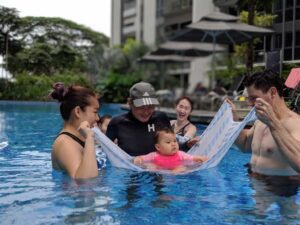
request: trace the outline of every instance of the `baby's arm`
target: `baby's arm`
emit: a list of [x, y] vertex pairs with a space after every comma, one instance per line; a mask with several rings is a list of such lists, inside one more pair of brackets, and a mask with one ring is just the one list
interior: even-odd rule
[[142, 167], [147, 169], [151, 171], [155, 171], [157, 168], [155, 164], [151, 163], [150, 163], [146, 160], [143, 158], [146, 156], [136, 156], [138, 157], [134, 157], [133, 162], [135, 165], [142, 166]]
[[202, 163], [208, 160], [208, 157], [206, 156], [194, 156], [193, 159], [194, 162]]
[[138, 157], [134, 157], [133, 162], [134, 164], [139, 165], [143, 164], [144, 160], [143, 162], [143, 157], [141, 156], [136, 156]]
[[154, 159], [156, 154], [155, 152], [152, 152], [146, 155], [142, 155], [134, 157], [133, 162], [134, 164], [139, 165], [147, 163], [152, 163]]

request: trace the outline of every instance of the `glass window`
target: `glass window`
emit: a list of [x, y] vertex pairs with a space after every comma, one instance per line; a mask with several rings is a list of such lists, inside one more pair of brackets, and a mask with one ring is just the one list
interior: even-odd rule
[[285, 16], [285, 21], [292, 21], [293, 19], [293, 10], [291, 9], [287, 10], [286, 9]]
[[157, 0], [156, 8], [157, 16], [159, 17], [164, 15], [164, 7], [163, 0]]
[[271, 36], [267, 36], [265, 39], [266, 43], [265, 41], [265, 45], [266, 51], [270, 51], [271, 49]]
[[296, 9], [296, 20], [300, 20], [300, 7], [299, 7], [297, 8]]
[[264, 39], [262, 36], [259, 41], [255, 44], [255, 49], [258, 50], [263, 50], [264, 48]]
[[[275, 10], [279, 10], [282, 9], [282, 0], [277, 0], [275, 3]], [[300, 1], [300, 0], [297, 0], [299, 1]]]
[[282, 23], [282, 11], [278, 11], [274, 13], [277, 15], [277, 16], [275, 20], [275, 23]]
[[282, 45], [282, 35], [280, 34], [276, 34], [275, 39], [275, 48], [277, 49], [281, 49]]
[[300, 6], [300, 0], [297, 0], [296, 3], [297, 6]]
[[285, 49], [284, 52], [284, 60], [292, 60], [292, 49]]
[[293, 37], [291, 32], [287, 33], [285, 33], [285, 47], [291, 47], [292, 45]]
[[300, 31], [297, 31], [295, 35], [296, 36], [295, 39], [295, 45], [300, 47]]
[[300, 46], [299, 48], [295, 48], [295, 60], [298, 59], [300, 59]]
[[294, 0], [286, 0], [286, 8], [292, 8], [294, 6], [293, 2], [294, 4]]

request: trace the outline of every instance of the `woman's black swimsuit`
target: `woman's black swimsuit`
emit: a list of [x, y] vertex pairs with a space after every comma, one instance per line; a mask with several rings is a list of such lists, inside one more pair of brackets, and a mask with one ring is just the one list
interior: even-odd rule
[[[78, 143], [84, 148], [85, 144], [85, 142], [80, 139], [76, 136], [71, 133], [67, 132], [61, 132], [57, 137], [63, 134], [64, 134], [70, 137], [75, 141]], [[97, 158], [97, 164], [98, 168], [101, 168], [101, 166]]]
[[75, 141], [78, 143], [84, 148], [85, 144], [85, 142], [80, 139], [76, 136], [71, 133], [67, 132], [62, 132], [57, 136], [61, 136], [60, 135], [64, 134], [70, 137]]
[[[183, 136], [185, 135], [185, 131], [184, 133], [186, 127], [191, 123], [189, 121], [188, 123], [181, 128], [181, 129], [176, 132], [176, 134]], [[172, 127], [175, 131], [175, 122], [172, 126]]]

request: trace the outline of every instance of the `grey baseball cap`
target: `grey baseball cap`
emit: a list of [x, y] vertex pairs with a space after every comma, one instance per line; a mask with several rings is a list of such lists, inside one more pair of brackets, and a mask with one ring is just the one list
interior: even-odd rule
[[133, 103], [135, 107], [139, 107], [149, 105], [159, 105], [155, 91], [155, 90], [151, 84], [149, 83], [144, 82], [140, 82], [135, 84], [130, 88], [129, 94], [130, 92], [130, 97], [133, 101]]

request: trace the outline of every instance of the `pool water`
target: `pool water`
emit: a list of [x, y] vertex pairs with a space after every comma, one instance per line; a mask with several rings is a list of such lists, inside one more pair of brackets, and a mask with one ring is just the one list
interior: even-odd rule
[[[231, 148], [220, 164], [215, 168], [200, 171], [185, 175], [159, 175], [151, 173], [140, 173], [112, 167], [109, 163], [101, 172], [97, 178], [83, 181], [74, 181], [61, 172], [53, 171], [51, 165], [51, 145], [62, 126], [58, 105], [54, 103], [26, 103], [0, 102], [0, 138], [8, 140], [9, 145], [0, 151], [0, 224], [126, 224], [130, 225], [151, 224], [284, 224], [300, 224], [300, 196], [298, 187], [290, 187], [281, 183], [277, 188], [288, 192], [284, 193], [276, 191], [263, 181], [248, 176], [247, 169], [244, 165], [249, 161], [250, 155], [241, 153], [235, 148]], [[122, 113], [118, 105], [108, 104], [101, 108], [100, 114], [110, 113], [114, 115]], [[199, 130], [204, 126], [198, 126]]]

